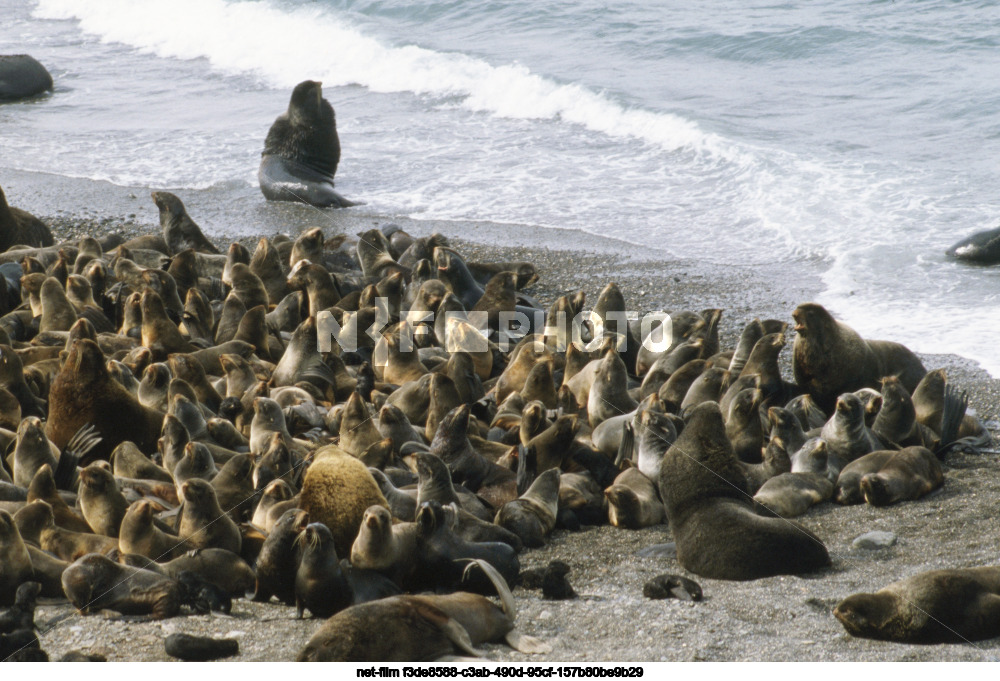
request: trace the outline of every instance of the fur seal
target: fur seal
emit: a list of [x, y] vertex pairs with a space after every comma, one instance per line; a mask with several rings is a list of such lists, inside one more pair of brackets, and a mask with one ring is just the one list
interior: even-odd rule
[[341, 148], [336, 129], [335, 112], [327, 100], [322, 97], [322, 83], [308, 80], [297, 85], [292, 92], [287, 111], [275, 120], [266, 137], [258, 177], [261, 190], [267, 200], [304, 202], [317, 207], [347, 207], [355, 204], [334, 191], [334, 178], [340, 158]]
[[188, 480], [180, 486], [184, 502], [181, 510], [177, 528], [179, 537], [195, 548], [220, 548], [228, 550], [238, 555], [241, 547], [241, 534], [238, 527], [220, 506], [215, 490], [209, 482], [197, 478]]
[[151, 196], [159, 211], [159, 216], [164, 239], [171, 255], [176, 255], [189, 248], [202, 253], [221, 254], [218, 250], [205, 236], [198, 225], [191, 219], [180, 199], [174, 194], [167, 192], [153, 192]]
[[30, 416], [23, 419], [17, 429], [17, 436], [13, 454], [13, 472], [12, 479], [15, 484], [22, 487], [28, 487], [40, 468], [45, 465], [49, 466], [51, 470], [55, 470], [57, 466], [57, 461], [50, 444], [44, 433], [44, 426], [40, 418]]
[[780, 518], [796, 517], [803, 514], [812, 506], [828, 499], [833, 495], [833, 484], [823, 475], [816, 473], [798, 473], [786, 472], [766, 480], [754, 496], [754, 501]]
[[861, 593], [850, 596], [837, 605], [833, 614], [852, 636], [905, 643], [960, 643], [996, 638], [1000, 633], [1000, 567], [978, 567], [974, 568], [937, 570], [924, 573], [893, 583], [873, 594]]
[[947, 256], [971, 263], [983, 265], [991, 265], [1000, 262], [1000, 227], [978, 232], [955, 243], [944, 252]]
[[[467, 631], [443, 611], [413, 596], [400, 595], [350, 607], [327, 620], [298, 655], [297, 661], [331, 662], [335, 661], [374, 662], [432, 661], [454, 653], [456, 649], [469, 655], [480, 655], [472, 646]], [[380, 636], [371, 636], [375, 631], [380, 632]]]
[[558, 509], [560, 472], [558, 468], [550, 468], [539, 475], [524, 494], [518, 498], [503, 505], [497, 513], [495, 523], [516, 534], [527, 547], [536, 548], [544, 546], [546, 538], [555, 527]]
[[694, 581], [678, 575], [662, 574], [646, 582], [643, 587], [643, 595], [647, 598], [657, 600], [673, 597], [685, 601], [700, 601], [704, 597], [701, 587]]
[[884, 445], [868, 428], [865, 423], [865, 411], [859, 397], [853, 393], [845, 393], [836, 400], [835, 412], [819, 434], [828, 444], [829, 465], [839, 470], [852, 461], [875, 450], [882, 449]]
[[397, 583], [408, 583], [409, 575], [416, 568], [417, 537], [417, 525], [412, 522], [393, 523], [393, 515], [383, 506], [373, 506], [366, 510], [358, 536], [351, 548], [350, 561], [353, 566], [364, 569], [377, 570], [392, 577]]
[[80, 488], [79, 499], [81, 510], [85, 519], [94, 532], [109, 537], [118, 538], [121, 524], [129, 508], [129, 504], [119, 490], [111, 472], [100, 466], [92, 464], [80, 471]]
[[63, 573], [62, 582], [66, 596], [81, 614], [87, 615], [96, 610], [111, 609], [126, 615], [150, 615], [154, 620], [175, 616], [180, 610], [180, 598], [179, 585], [172, 579], [151, 571], [122, 565], [101, 554], [88, 554], [70, 565]]
[[41, 591], [42, 585], [37, 582], [28, 581], [23, 583], [17, 588], [13, 605], [5, 612], [0, 615], [0, 634], [9, 634], [20, 629], [27, 629], [31, 630], [35, 628], [34, 615], [37, 604], [37, 598]]
[[295, 576], [298, 556], [295, 546], [297, 539], [308, 523], [308, 514], [300, 509], [291, 509], [284, 512], [269, 534], [262, 547], [255, 566], [256, 584], [253, 601], [267, 602], [273, 595], [288, 606], [295, 603]]
[[458, 514], [453, 504], [445, 507], [434, 501], [423, 503], [418, 509], [416, 518], [418, 559], [415, 564], [411, 582], [403, 585], [407, 590], [432, 589], [451, 589], [464, 583], [466, 588], [478, 592], [490, 589], [488, 580], [464, 581], [464, 566], [468, 559], [481, 559], [495, 567], [508, 583], [515, 582], [520, 571], [520, 566], [515, 549], [505, 542], [473, 542], [462, 539], [454, 530]]
[[154, 506], [149, 500], [140, 500], [129, 507], [119, 529], [119, 548], [123, 553], [139, 555], [158, 562], [168, 560], [179, 555], [190, 548], [188, 544], [177, 537], [168, 534], [155, 525], [154, 518]]
[[0, 554], [4, 558], [0, 562], [0, 606], [8, 606], [13, 605], [16, 599], [17, 590], [22, 583], [32, 580], [34, 574], [30, 555], [12, 516], [6, 511], [0, 509]]
[[329, 446], [316, 451], [313, 462], [305, 472], [300, 497], [301, 507], [308, 512], [312, 522], [321, 522], [333, 532], [337, 555], [349, 555], [351, 546], [356, 537], [366, 510], [373, 505], [389, 506], [364, 463], [335, 447]]
[[123, 387], [112, 379], [108, 373], [101, 350], [95, 342], [85, 339], [74, 342], [59, 372], [53, 380], [49, 393], [49, 411], [45, 434], [58, 447], [63, 448], [78, 430], [88, 424], [93, 425], [103, 439], [80, 461], [84, 466], [97, 459], [106, 459], [121, 442], [132, 441], [144, 452], [154, 452], [163, 417], [162, 413], [145, 407]]
[[615, 479], [614, 484], [605, 491], [608, 502], [608, 517], [611, 525], [629, 529], [638, 529], [660, 524], [664, 521], [665, 511], [654, 483], [637, 468], [628, 468]]
[[[49, 228], [36, 217], [20, 209], [9, 206], [2, 188], [0, 188], [0, 252], [7, 251], [11, 246], [21, 244], [37, 247], [53, 246], [55, 242]], [[4, 58], [0, 57], [0, 66], [4, 63]]]
[[797, 332], [793, 348], [793, 371], [796, 384], [813, 397], [821, 408], [831, 412], [839, 395], [866, 387], [877, 388], [883, 376], [896, 375], [907, 390], [912, 392], [927, 372], [920, 360], [903, 345], [888, 341], [867, 341], [846, 324], [836, 321], [824, 307], [814, 303], [806, 303], [798, 306], [792, 314]]
[[935, 456], [927, 448], [916, 446], [896, 451], [875, 451], [861, 457], [844, 467], [837, 480], [835, 501], [842, 504], [852, 504], [866, 502], [874, 506], [886, 506], [900, 501], [917, 499], [940, 487], [944, 480], [940, 464]]
[[164, 650], [169, 656], [188, 661], [204, 662], [231, 657], [239, 654], [239, 642], [235, 639], [219, 639], [208, 637], [202, 637], [181, 633], [176, 633], [168, 635], [164, 641]]
[[813, 571], [830, 564], [829, 555], [821, 540], [804, 527], [784, 520], [757, 516], [747, 496], [745, 474], [739, 465], [725, 431], [721, 412], [717, 404], [710, 402], [694, 407], [684, 429], [665, 456], [661, 468], [659, 486], [666, 508], [667, 516], [677, 544], [678, 560], [683, 567], [702, 576], [720, 579], [747, 580], [782, 574], [797, 574]]
[[332, 533], [321, 523], [312, 523], [301, 533], [302, 552], [295, 578], [295, 594], [297, 614], [300, 618], [306, 608], [315, 616], [327, 618], [349, 606], [399, 594], [400, 590], [394, 583], [379, 573], [354, 567], [346, 561], [339, 561], [333, 543]]

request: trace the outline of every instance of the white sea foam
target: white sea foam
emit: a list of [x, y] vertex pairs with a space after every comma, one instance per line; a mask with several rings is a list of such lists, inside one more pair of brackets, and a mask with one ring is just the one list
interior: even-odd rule
[[441, 98], [459, 97], [464, 108], [507, 118], [560, 120], [616, 137], [635, 138], [667, 150], [684, 149], [731, 158], [740, 152], [720, 136], [702, 131], [696, 123], [672, 114], [627, 107], [604, 95], [574, 84], [561, 84], [541, 76], [516, 63], [495, 65], [463, 54], [440, 52], [412, 45], [389, 46], [351, 26], [347, 19], [321, 7], [280, 8], [269, 2], [236, 2], [213, 0], [39, 0], [36, 18], [78, 20], [82, 29], [104, 41], [124, 44], [165, 57], [188, 60], [203, 58], [224, 73], [253, 74], [275, 88], [290, 88], [303, 79], [304, 72], [328, 86], [361, 85], [377, 93], [406, 92]]

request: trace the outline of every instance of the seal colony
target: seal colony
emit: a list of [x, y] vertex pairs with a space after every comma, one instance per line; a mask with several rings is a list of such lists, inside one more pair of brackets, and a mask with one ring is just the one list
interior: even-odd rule
[[[544, 274], [527, 262], [471, 262], [442, 235], [415, 237], [392, 225], [351, 236], [313, 230], [261, 239], [253, 253], [237, 242], [220, 254], [174, 194], [154, 192], [163, 234], [72, 243], [12, 245], [0, 258], [9, 296], [0, 321], [0, 392], [6, 453], [0, 464], [0, 599], [17, 623], [37, 598], [66, 598], [82, 616], [101, 610], [155, 619], [238, 608], [245, 593], [260, 603], [280, 602], [321, 621], [298, 657], [304, 660], [422, 660], [480, 653], [481, 645], [501, 641], [527, 653], [544, 653], [548, 644], [517, 633], [510, 589], [520, 589], [522, 556], [583, 525], [610, 524], [622, 531], [657, 526], [674, 538], [678, 564], [699, 579], [750, 581], [784, 574], [822, 578], [837, 559], [808, 521], [787, 521], [821, 503], [911, 503], [944, 484], [948, 456], [990, 446], [989, 434], [941, 370], [930, 371], [901, 344], [865, 339], [813, 302], [788, 311], [796, 326], [790, 378], [779, 364], [789, 321], [750, 319], [737, 340], [720, 338], [721, 309], [672, 311], [668, 338], [656, 348], [649, 329], [623, 322], [627, 300], [614, 282], [600, 290], [590, 315], [584, 315], [588, 291], [572, 291], [542, 305], [523, 290]], [[879, 594], [847, 597], [833, 613], [853, 635], [894, 640], [945, 640], [940, 631], [899, 633], [893, 622], [908, 594], [936, 609], [960, 638], [997, 634], [977, 621], [994, 615], [995, 575], [986, 568], [960, 580], [937, 576], [892, 585]], [[687, 577], [668, 575], [651, 590], [710, 604], [715, 582], [702, 587]], [[552, 598], [572, 598], [571, 559], [546, 573]], [[292, 97], [324, 109], [318, 84], [301, 84]]]

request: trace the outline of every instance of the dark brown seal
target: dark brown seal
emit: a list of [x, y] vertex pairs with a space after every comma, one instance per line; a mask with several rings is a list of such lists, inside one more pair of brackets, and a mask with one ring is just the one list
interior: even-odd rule
[[287, 111], [275, 120], [266, 137], [258, 177], [261, 190], [268, 201], [297, 201], [321, 207], [344, 207], [354, 205], [334, 190], [334, 177], [339, 163], [341, 151], [334, 111], [330, 104], [322, 95], [322, 83], [308, 80], [297, 85], [292, 92]]
[[797, 574], [813, 571], [831, 564], [828, 553], [821, 540], [803, 526], [782, 519], [761, 517], [756, 514], [747, 494], [746, 475], [737, 460], [725, 432], [722, 415], [717, 404], [708, 401], [694, 408], [683, 431], [663, 459], [659, 483], [669, 522], [677, 544], [678, 560], [683, 567], [705, 577], [736, 580], [747, 580], [782, 574]]
[[48, 227], [39, 219], [23, 210], [9, 206], [2, 188], [0, 188], [0, 252], [6, 251], [12, 246], [21, 244], [36, 247], [54, 246], [54, 239]]
[[102, 352], [95, 342], [86, 339], [74, 342], [59, 372], [54, 378], [49, 394], [49, 411], [46, 435], [58, 447], [63, 448], [79, 429], [91, 423], [103, 439], [89, 452], [81, 464], [86, 465], [97, 459], [107, 459], [120, 442], [131, 441], [143, 452], [154, 452], [163, 418], [162, 413], [144, 406], [122, 386], [112, 379], [108, 373]]
[[793, 370], [796, 383], [816, 400], [817, 404], [828, 413], [832, 410], [839, 395], [866, 387], [878, 388], [883, 376], [896, 375], [908, 391], [912, 392], [927, 372], [918, 358], [903, 345], [888, 341], [867, 341], [849, 326], [834, 319], [826, 309], [816, 303], [806, 303], [798, 306], [792, 315], [796, 323], [795, 329], [797, 333], [793, 350]]

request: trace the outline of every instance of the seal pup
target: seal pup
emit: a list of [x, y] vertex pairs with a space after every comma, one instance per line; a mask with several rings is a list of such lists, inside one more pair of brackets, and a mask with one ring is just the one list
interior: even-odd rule
[[201, 253], [220, 254], [218, 250], [205, 236], [198, 225], [191, 219], [180, 199], [174, 194], [167, 192], [153, 192], [151, 196], [159, 211], [159, 217], [164, 239], [171, 255], [176, 255], [189, 248]]
[[905, 643], [960, 643], [990, 639], [1000, 635], [1000, 567], [978, 567], [974, 568], [937, 570], [922, 573], [891, 584], [875, 593], [861, 593], [850, 596], [837, 605], [833, 613], [851, 636]]
[[261, 190], [267, 200], [304, 202], [317, 207], [348, 207], [356, 204], [346, 199], [334, 190], [334, 178], [340, 158], [341, 151], [333, 107], [322, 97], [322, 82], [308, 80], [300, 83], [293, 89], [287, 110], [274, 121], [266, 137], [258, 177]]
[[34, 615], [37, 604], [37, 598], [43, 586], [37, 582], [28, 581], [20, 585], [17, 589], [13, 605], [5, 612], [0, 615], [0, 634], [9, 634], [20, 629], [26, 629], [31, 630], [35, 629]]
[[782, 574], [797, 574], [813, 571], [831, 564], [827, 551], [819, 538], [802, 526], [783, 520], [758, 516], [754, 511], [746, 493], [746, 475], [739, 465], [725, 431], [721, 412], [717, 403], [707, 402], [693, 409], [683, 430], [664, 458], [661, 468], [659, 487], [677, 546], [678, 560], [683, 567], [702, 576], [720, 579], [747, 580]]

